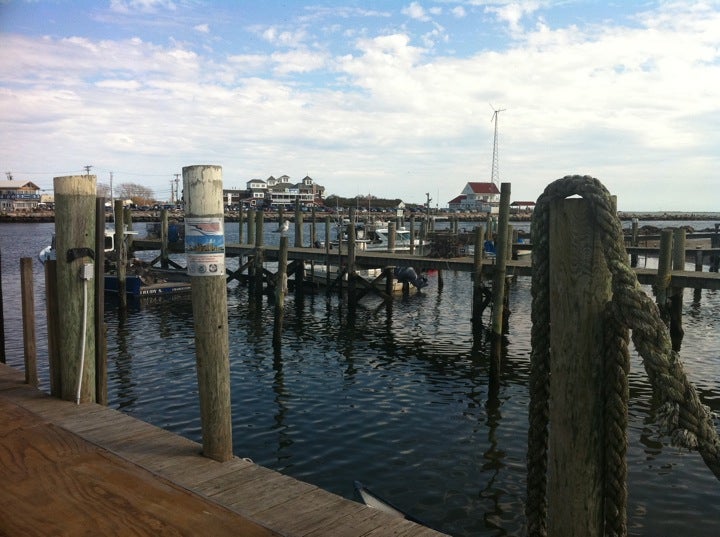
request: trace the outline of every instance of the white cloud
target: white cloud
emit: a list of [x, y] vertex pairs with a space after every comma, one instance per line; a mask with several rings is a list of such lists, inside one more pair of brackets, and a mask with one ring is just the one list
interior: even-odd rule
[[206, 23], [198, 25], [194, 26], [194, 30], [200, 33], [206, 34], [209, 33], [210, 29], [209, 25]]
[[455, 18], [463, 18], [466, 16], [466, 12], [463, 6], [456, 6], [451, 9], [451, 12]]
[[418, 2], [413, 2], [408, 6], [402, 8], [401, 13], [413, 19], [418, 20], [425, 22], [429, 21], [430, 19], [425, 10]]
[[115, 12], [125, 14], [129, 14], [138, 12], [146, 14], [151, 13], [155, 13], [161, 10], [165, 10], [172, 11], [176, 10], [176, 6], [174, 2], [170, 0], [110, 0], [110, 9]]

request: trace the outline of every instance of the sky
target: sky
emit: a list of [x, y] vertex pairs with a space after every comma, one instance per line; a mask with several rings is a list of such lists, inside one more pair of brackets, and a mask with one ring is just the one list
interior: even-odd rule
[[497, 181], [511, 183], [512, 201], [535, 201], [549, 183], [566, 175], [590, 175], [600, 180], [616, 198], [622, 211], [720, 211], [720, 0], [693, 1], [497, 0], [341, 1], [72, 0], [0, 0], [0, 171], [52, 191], [53, 177], [84, 174], [86, 165], [102, 184], [138, 183], [151, 188], [159, 200], [169, 200], [175, 178], [185, 165], [222, 165], [224, 188], [244, 188], [250, 179], [288, 174], [295, 183], [308, 175], [330, 195], [393, 198], [444, 208], [470, 181], [492, 181], [494, 133], [497, 126]]

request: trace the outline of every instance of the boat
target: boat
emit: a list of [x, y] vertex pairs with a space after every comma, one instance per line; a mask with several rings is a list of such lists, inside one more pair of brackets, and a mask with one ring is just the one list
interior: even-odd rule
[[[406, 282], [419, 291], [428, 285], [428, 278], [423, 274], [418, 275], [416, 271], [411, 267], [395, 267], [394, 270], [392, 286], [392, 292], [402, 292]], [[331, 284], [337, 279], [341, 272], [340, 267], [336, 265], [314, 264], [307, 263], [305, 266], [307, 274], [306, 279], [310, 279], [314, 282], [322, 284], [328, 280], [328, 270]], [[383, 268], [371, 268], [369, 269], [360, 269], [356, 270], [356, 274], [369, 282], [374, 282], [377, 288], [381, 290], [386, 290], [386, 280], [382, 279], [375, 282], [377, 278], [382, 275]], [[347, 271], [343, 275], [343, 285], [347, 285]]]
[[378, 510], [416, 523], [424, 526], [429, 527], [426, 523], [411, 515], [398, 507], [389, 501], [376, 494], [366, 487], [359, 481], [355, 481], [354, 484], [355, 490], [362, 501], [367, 506]]
[[[389, 237], [390, 233], [389, 226], [385, 222], [373, 223], [356, 222], [355, 227], [355, 243], [358, 250], [374, 252], [385, 252], [389, 251]], [[394, 252], [410, 251], [412, 231], [404, 226], [400, 226], [395, 229], [395, 237]], [[424, 248], [429, 245], [429, 242], [413, 237], [413, 246], [415, 250], [420, 251]], [[347, 241], [348, 235], [347, 228], [350, 224], [346, 219], [340, 228], [339, 234], [343, 242]], [[340, 240], [336, 240], [332, 244], [337, 246]]]

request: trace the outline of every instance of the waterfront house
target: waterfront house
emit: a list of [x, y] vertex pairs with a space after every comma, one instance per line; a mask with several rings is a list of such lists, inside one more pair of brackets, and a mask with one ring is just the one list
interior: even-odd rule
[[499, 201], [500, 192], [495, 184], [491, 182], [468, 182], [460, 194], [448, 203], [448, 208], [452, 210], [479, 212], [496, 212]]
[[17, 181], [13, 179], [0, 181], [0, 212], [9, 212], [28, 211], [36, 209], [40, 200], [40, 187], [31, 182]]
[[223, 191], [226, 206], [243, 206], [252, 208], [266, 206], [282, 206], [286, 208], [294, 207], [297, 200], [303, 206], [311, 206], [315, 204], [322, 204], [325, 188], [314, 183], [312, 177], [306, 176], [298, 183], [291, 183], [289, 176], [283, 175], [277, 178], [270, 176], [266, 180], [258, 179], [252, 179], [246, 183], [246, 190], [228, 189]]

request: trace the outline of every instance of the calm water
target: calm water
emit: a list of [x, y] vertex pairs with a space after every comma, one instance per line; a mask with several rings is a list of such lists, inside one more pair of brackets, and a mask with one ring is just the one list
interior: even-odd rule
[[[371, 299], [351, 318], [335, 298], [318, 295], [287, 299], [282, 351], [275, 354], [272, 344], [273, 308], [266, 300], [251, 302], [245, 289], [232, 284], [228, 294], [235, 454], [352, 499], [352, 483], [356, 478], [437, 528], [456, 536], [517, 535], [524, 534], [525, 467], [530, 346], [530, 280], [520, 277], [510, 290], [511, 317], [507, 351], [497, 393], [489, 393], [486, 342], [472, 340], [468, 274], [444, 273], [445, 289], [438, 291], [434, 274], [422, 294], [394, 300], [390, 314]], [[110, 405], [131, 415], [201, 442], [195, 371], [193, 328], [189, 296], [138, 304], [126, 315], [120, 315], [112, 302], [107, 303]], [[631, 535], [655, 536], [684, 534], [715, 537], [720, 519], [720, 484], [697, 455], [674, 448], [656, 426], [650, 388], [639, 357], [632, 355], [629, 442], [629, 526]], [[682, 358], [705, 403], [720, 413], [720, 293], [704, 290], [698, 302], [686, 291]], [[22, 366], [18, 258], [36, 255], [52, 235], [53, 224], [0, 224], [2, 278], [9, 364]], [[38, 349], [41, 362], [46, 355], [42, 267], [35, 262]], [[238, 235], [234, 225], [228, 224], [228, 242]], [[277, 243], [277, 234], [267, 233], [266, 244]], [[47, 389], [46, 366], [40, 376]], [[694, 222], [695, 229], [713, 225]]]

